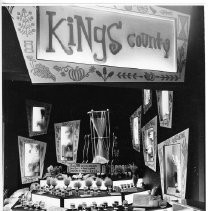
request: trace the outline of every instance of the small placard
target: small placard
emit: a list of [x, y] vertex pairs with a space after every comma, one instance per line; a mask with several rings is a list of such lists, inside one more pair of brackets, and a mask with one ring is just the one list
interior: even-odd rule
[[82, 174], [87, 173], [100, 173], [101, 171], [101, 164], [85, 163], [73, 163], [75, 164], [71, 164], [67, 166], [67, 172], [70, 173], [84, 173]]

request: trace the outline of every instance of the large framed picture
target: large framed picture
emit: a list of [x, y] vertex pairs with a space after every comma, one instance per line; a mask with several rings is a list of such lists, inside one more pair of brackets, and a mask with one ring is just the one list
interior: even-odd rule
[[18, 137], [19, 156], [20, 164], [21, 176], [22, 184], [30, 183], [36, 181], [42, 177], [44, 165], [44, 161], [46, 150], [47, 143], [46, 145], [46, 143], [27, 138], [19, 136]]
[[168, 201], [180, 199], [184, 199], [185, 198], [186, 188], [187, 168], [188, 154], [188, 145], [189, 129], [187, 129], [183, 131], [170, 138], [163, 142], [159, 144], [158, 145], [158, 152], [160, 168], [161, 182], [162, 191], [164, 198], [168, 200]]
[[157, 116], [156, 116], [145, 125], [142, 129], [142, 136], [143, 150], [145, 165], [152, 169], [154, 171], [156, 171], [156, 166], [157, 148]]
[[157, 102], [159, 118], [160, 126], [162, 127], [171, 128], [172, 126], [172, 118], [173, 100], [173, 91], [163, 90], [157, 90], [156, 92], [157, 98]]
[[140, 147], [141, 131], [141, 120], [142, 106], [141, 106], [131, 115], [130, 119], [130, 123], [132, 138], [132, 143], [133, 147], [136, 151], [140, 152]]
[[76, 163], [77, 159], [77, 153], [79, 140], [80, 126], [80, 120], [73, 120], [75, 121], [71, 121], [60, 123], [56, 123], [54, 124], [55, 132], [56, 153], [57, 157], [57, 162], [60, 163], [67, 165], [70, 163]]
[[143, 89], [143, 108], [144, 114], [147, 112], [152, 105], [152, 90], [148, 89]]
[[26, 103], [26, 107], [28, 123], [29, 137], [46, 134], [48, 129], [49, 122], [51, 109], [51, 104], [29, 100], [27, 100]]

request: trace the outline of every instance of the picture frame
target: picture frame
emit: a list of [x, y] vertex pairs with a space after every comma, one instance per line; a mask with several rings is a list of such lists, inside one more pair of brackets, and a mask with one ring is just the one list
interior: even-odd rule
[[64, 122], [60, 123], [56, 123], [54, 124], [55, 134], [55, 140], [56, 150], [57, 162], [62, 164], [66, 165], [77, 162], [77, 153], [79, 142], [80, 124], [80, 120], [76, 120], [72, 121]]
[[158, 113], [160, 125], [161, 127], [172, 128], [172, 119], [173, 101], [173, 91], [163, 90], [157, 90], [156, 93], [157, 97], [157, 101]]
[[152, 90], [148, 89], [144, 89], [142, 90], [143, 100], [143, 108], [144, 114], [148, 111], [151, 106], [152, 108]]
[[47, 144], [46, 143], [31, 139], [20, 136], [18, 136], [19, 159], [20, 164], [21, 178], [22, 184], [25, 184], [37, 181], [42, 178], [43, 170], [44, 166], [44, 162]]
[[189, 128], [175, 135], [159, 144], [158, 145], [158, 153], [160, 169], [161, 182], [161, 186], [163, 195], [163, 198], [170, 202], [172, 200], [180, 200], [185, 199], [186, 187], [187, 172], [188, 152], [188, 151]]
[[142, 129], [142, 138], [143, 150], [145, 165], [147, 166], [154, 171], [156, 171], [156, 167], [157, 149], [157, 116], [156, 116], [146, 124]]
[[50, 118], [51, 108], [52, 107], [51, 104], [35, 101], [31, 100], [27, 100], [26, 103], [26, 108], [28, 124], [29, 137], [37, 136], [40, 135], [47, 134], [48, 127]]
[[130, 117], [130, 126], [131, 130], [132, 142], [133, 147], [136, 151], [140, 152], [140, 148], [141, 132], [141, 120], [142, 110], [142, 106], [140, 106]]

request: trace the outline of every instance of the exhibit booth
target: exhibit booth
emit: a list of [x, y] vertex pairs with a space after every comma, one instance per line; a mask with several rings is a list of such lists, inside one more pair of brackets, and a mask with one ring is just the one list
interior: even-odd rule
[[80, 210], [94, 211], [131, 210], [168, 210], [205, 210], [205, 68], [204, 45], [204, 6], [198, 6], [108, 5], [79, 5], [62, 6], [42, 5], [34, 5], [30, 6], [18, 5], [2, 7], [3, 99], [3, 138], [4, 210], [47, 210], [51, 211]]

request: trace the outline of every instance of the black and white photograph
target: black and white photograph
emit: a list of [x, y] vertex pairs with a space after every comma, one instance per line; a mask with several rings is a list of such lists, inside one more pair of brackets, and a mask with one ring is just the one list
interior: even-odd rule
[[133, 120], [133, 132], [134, 144], [137, 145], [139, 144], [139, 128], [138, 121], [138, 117], [135, 117]]
[[148, 89], [143, 89], [143, 106], [144, 114], [147, 112], [152, 105], [152, 90]]
[[181, 162], [181, 149], [180, 144], [175, 144], [177, 145], [173, 145], [165, 146], [164, 151], [165, 149], [165, 159], [166, 177], [166, 188], [168, 193], [170, 189], [175, 190], [174, 193], [178, 192], [178, 194], [181, 190], [180, 185], [181, 187], [181, 174], [180, 170]]
[[37, 101], [31, 100], [26, 99], [26, 109], [28, 125], [28, 129], [29, 137], [47, 134], [48, 127], [49, 123], [51, 108], [51, 104], [41, 102]]
[[61, 126], [61, 142], [62, 154], [61, 159], [64, 160], [73, 160], [73, 149], [72, 128], [68, 126]]
[[148, 128], [150, 129], [146, 130], [146, 135], [145, 146], [146, 156], [146, 160], [149, 162], [154, 160], [154, 146], [155, 148], [154, 143], [154, 129], [152, 128]]
[[0, 20], [1, 30], [2, 93], [1, 144], [0, 184], [2, 195], [0, 195], [0, 210], [5, 211], [145, 211], [171, 211], [188, 210], [203, 211], [208, 210], [208, 162], [207, 158], [208, 154], [207, 105], [208, 66], [206, 60], [209, 35], [206, 27], [209, 13], [203, 0], [199, 2], [159, 2], [155, 3], [136, 1], [81, 2], [62, 0], [56, 2], [44, 0], [29, 1], [19, 0], [2, 0]]
[[43, 107], [33, 107], [33, 113], [32, 120], [33, 118], [32, 126], [32, 130], [35, 132], [39, 132], [43, 130], [46, 126], [45, 115], [45, 108]]
[[25, 144], [25, 164], [24, 168], [25, 170], [24, 175], [27, 176], [36, 176], [40, 174], [40, 146], [38, 144], [26, 143]]

